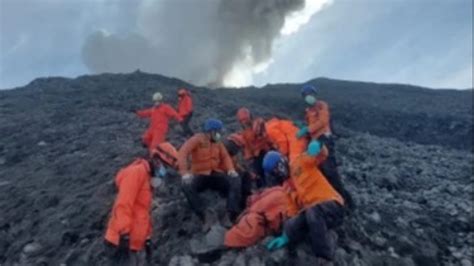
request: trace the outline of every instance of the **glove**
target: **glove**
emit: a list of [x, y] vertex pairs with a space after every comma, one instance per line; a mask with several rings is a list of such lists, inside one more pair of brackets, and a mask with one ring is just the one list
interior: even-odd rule
[[228, 172], [228, 176], [233, 177], [231, 178], [235, 178], [239, 176], [237, 172], [235, 170], [231, 170], [229, 171]]
[[119, 240], [119, 244], [117, 248], [119, 253], [125, 254], [128, 253], [129, 249], [129, 235], [125, 234], [126, 235], [121, 235]]
[[193, 178], [192, 174], [187, 173], [189, 174], [184, 174], [182, 177], [182, 182], [185, 184], [190, 184], [192, 182], [192, 178]]
[[300, 120], [296, 120], [298, 121], [293, 121], [293, 124], [300, 129], [304, 127], [305, 127], [306, 123]]
[[288, 244], [289, 240], [286, 234], [284, 232], [282, 235], [273, 239], [268, 243], [266, 245], [267, 250], [271, 251], [283, 248], [285, 246]]
[[153, 252], [154, 246], [151, 240], [149, 239], [147, 239], [145, 243], [145, 247], [146, 259], [148, 263], [151, 263]]
[[309, 132], [309, 130], [307, 126], [303, 126], [305, 127], [300, 128], [296, 135], [297, 138], [301, 138], [308, 134]]
[[322, 148], [321, 142], [317, 140], [312, 140], [309, 144], [307, 148], [307, 154], [311, 156], [317, 156], [320, 152]]

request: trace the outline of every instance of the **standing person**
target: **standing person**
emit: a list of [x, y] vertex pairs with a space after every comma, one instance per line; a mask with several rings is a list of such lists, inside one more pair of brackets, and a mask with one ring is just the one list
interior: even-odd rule
[[150, 124], [148, 128], [145, 132], [142, 137], [142, 141], [144, 145], [148, 148], [150, 152], [160, 143], [164, 142], [166, 138], [169, 127], [169, 120], [174, 119], [180, 122], [183, 120], [176, 111], [169, 105], [163, 102], [163, 97], [161, 93], [157, 92], [152, 97], [154, 104], [154, 106], [150, 108], [137, 111], [136, 110], [136, 114], [141, 118], [150, 118]]
[[181, 125], [183, 132], [186, 137], [192, 136], [193, 132], [190, 127], [189, 124], [193, 114], [193, 103], [189, 90], [184, 89], [186, 88], [182, 88], [178, 90], [178, 113], [181, 117], [182, 118]]
[[204, 223], [203, 230], [209, 229], [211, 224], [210, 213], [206, 211], [205, 203], [200, 198], [198, 193], [207, 189], [211, 189], [217, 191], [223, 196], [227, 196], [227, 208], [229, 220], [234, 220], [238, 215], [240, 208], [240, 185], [238, 173], [235, 170], [232, 160], [222, 142], [221, 141], [221, 134], [223, 127], [223, 123], [217, 119], [206, 119], [204, 126], [204, 132], [196, 134], [185, 142], [178, 152], [178, 161], [179, 171], [182, 176], [183, 189], [188, 200], [193, 210]]
[[[291, 218], [284, 223], [282, 234], [266, 244], [269, 251], [281, 248], [288, 244], [293, 247], [298, 243], [305, 240], [309, 237], [313, 254], [320, 259], [321, 264], [334, 260], [335, 239], [331, 237], [330, 230], [339, 226], [342, 224], [344, 215], [344, 201], [340, 194], [334, 189], [317, 167], [325, 158], [327, 154], [327, 151], [317, 140], [309, 145], [307, 153], [303, 153], [292, 162], [288, 168], [288, 164], [276, 164], [269, 170], [277, 175], [290, 175], [291, 188], [288, 199], [292, 199], [288, 209], [288, 214]], [[265, 156], [276, 156], [270, 152]]]
[[331, 184], [342, 196], [346, 202], [349, 208], [353, 209], [355, 208], [355, 204], [350, 193], [345, 188], [337, 168], [337, 164], [335, 150], [335, 144], [334, 137], [332, 134], [330, 123], [330, 116], [329, 105], [324, 101], [317, 99], [317, 92], [315, 87], [311, 85], [304, 85], [301, 91], [301, 94], [308, 107], [306, 109], [306, 116], [305, 116], [307, 125], [303, 126], [297, 133], [297, 138], [309, 137], [313, 141], [319, 141], [328, 149], [329, 153], [327, 160], [323, 162], [320, 168]]
[[259, 187], [264, 187], [265, 185], [263, 170], [261, 166], [263, 158], [266, 152], [270, 150], [270, 143], [265, 133], [265, 127], [264, 129], [265, 122], [263, 118], [253, 118], [249, 109], [242, 107], [237, 111], [237, 119], [242, 128], [240, 134], [243, 138], [245, 142], [243, 153], [243, 157], [247, 162], [247, 164], [251, 166], [253, 174], [257, 177], [257, 183]]
[[144, 265], [146, 260], [150, 263], [153, 249], [151, 239], [152, 230], [151, 215], [150, 217], [153, 194], [153, 189], [157, 187], [162, 183], [161, 179], [166, 175], [166, 169], [165, 165], [171, 165], [173, 161], [165, 157], [162, 158], [160, 153], [153, 151], [151, 157], [147, 158], [139, 158], [119, 171], [115, 178], [115, 184], [118, 191], [105, 234], [105, 242], [106, 252], [110, 260], [112, 265]]

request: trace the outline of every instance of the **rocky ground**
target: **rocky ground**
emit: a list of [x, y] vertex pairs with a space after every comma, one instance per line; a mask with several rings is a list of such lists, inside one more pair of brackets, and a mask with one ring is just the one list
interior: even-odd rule
[[[176, 88], [184, 85], [192, 88], [197, 106], [192, 127], [197, 130], [204, 119], [211, 116], [221, 118], [226, 124], [228, 134], [236, 129], [234, 113], [243, 104], [266, 118], [273, 114], [294, 119], [302, 119], [302, 108], [296, 84], [283, 84], [237, 90], [212, 90], [194, 87], [179, 80], [137, 72], [133, 74], [86, 76], [75, 79], [53, 78], [38, 79], [23, 88], [0, 92], [0, 265], [101, 265], [105, 263], [101, 249], [102, 235], [114, 197], [113, 178], [118, 169], [145, 152], [138, 142], [147, 123], [136, 118], [131, 111], [149, 104], [150, 96], [158, 87], [174, 105]], [[472, 265], [473, 250], [472, 91], [436, 91], [402, 85], [386, 85], [317, 79], [310, 81], [321, 87], [321, 96], [331, 104], [337, 136], [337, 149], [341, 172], [359, 206], [338, 231], [337, 265]], [[207, 236], [201, 233], [199, 221], [190, 211], [179, 188], [177, 176], [171, 176], [157, 195], [153, 212], [156, 233], [153, 238], [157, 245], [153, 260], [156, 265], [315, 265], [306, 244], [299, 247], [296, 256], [284, 250], [270, 253], [261, 244], [245, 250], [227, 250], [213, 253], [203, 252], [200, 243], [221, 229], [218, 222]], [[178, 146], [184, 141], [179, 126], [172, 126], [169, 139]], [[210, 192], [206, 197], [217, 204], [211, 207], [222, 217], [223, 201]]]

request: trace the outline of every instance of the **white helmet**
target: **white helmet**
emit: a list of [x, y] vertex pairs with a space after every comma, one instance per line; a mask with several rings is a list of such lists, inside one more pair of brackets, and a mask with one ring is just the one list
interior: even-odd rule
[[162, 101], [163, 97], [161, 93], [159, 92], [157, 92], [153, 94], [152, 98], [154, 102], [158, 102]]

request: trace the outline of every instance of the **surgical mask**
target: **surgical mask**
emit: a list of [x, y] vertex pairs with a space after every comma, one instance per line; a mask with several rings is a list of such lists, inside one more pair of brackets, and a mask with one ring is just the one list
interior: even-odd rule
[[307, 104], [310, 105], [314, 105], [316, 102], [316, 97], [312, 95], [306, 95], [304, 99]]
[[218, 142], [220, 141], [222, 136], [221, 135], [219, 132], [213, 132], [215, 133], [211, 133], [211, 137], [214, 142]]

